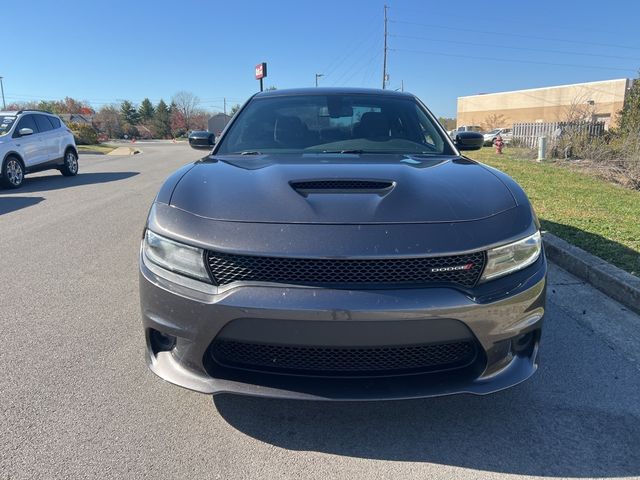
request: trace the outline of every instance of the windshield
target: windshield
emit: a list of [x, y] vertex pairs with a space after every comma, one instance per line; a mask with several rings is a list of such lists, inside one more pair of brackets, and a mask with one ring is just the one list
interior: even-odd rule
[[355, 94], [315, 95], [311, 94], [255, 98], [241, 111], [216, 150], [216, 154], [301, 153], [387, 153], [410, 154], [453, 154], [451, 147], [429, 116], [414, 99], [383, 95]]
[[12, 115], [0, 115], [0, 136], [6, 135], [10, 130], [12, 127], [16, 119], [16, 116]]
[[491, 130], [491, 131], [487, 133], [490, 134], [496, 134], [500, 132], [502, 130], [498, 129], [493, 129], [495, 130]]

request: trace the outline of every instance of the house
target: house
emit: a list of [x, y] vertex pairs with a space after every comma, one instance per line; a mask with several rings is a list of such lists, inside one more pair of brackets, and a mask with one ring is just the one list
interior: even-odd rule
[[59, 117], [67, 124], [71, 123], [75, 123], [85, 125], [92, 125], [93, 115], [79, 114], [60, 114]]
[[457, 103], [457, 125], [480, 125], [487, 129], [510, 126], [519, 122], [549, 122], [586, 120], [605, 122], [605, 129], [617, 124], [617, 114], [623, 107], [625, 98], [633, 80], [623, 78], [618, 79], [549, 87], [459, 97]]
[[220, 135], [232, 117], [223, 113], [219, 113], [212, 116], [208, 119], [208, 126], [207, 130], [210, 132], [215, 133], [216, 137]]

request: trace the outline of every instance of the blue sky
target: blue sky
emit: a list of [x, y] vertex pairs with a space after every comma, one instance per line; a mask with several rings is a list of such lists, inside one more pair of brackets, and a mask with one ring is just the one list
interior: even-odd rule
[[155, 102], [161, 97], [167, 100], [178, 90], [188, 90], [202, 98], [202, 106], [212, 110], [222, 110], [224, 96], [230, 104], [242, 102], [259, 88], [253, 76], [254, 64], [267, 60], [269, 68], [266, 84], [280, 88], [313, 86], [315, 73], [324, 73], [320, 85], [381, 87], [383, 22], [383, 4], [389, 5], [389, 88], [403, 87], [419, 96], [438, 115], [455, 116], [456, 97], [470, 94], [636, 76], [640, 63], [639, 2], [626, 0], [594, 1], [518, 1], [500, 2], [412, 0], [346, 0], [253, 2], [244, 0], [163, 2], [141, 1], [34, 1], [3, 1], [0, 13], [5, 30], [5, 45], [0, 54], [0, 76], [4, 76], [6, 101], [73, 97], [87, 100], [95, 107], [129, 98], [138, 104], [146, 95]]

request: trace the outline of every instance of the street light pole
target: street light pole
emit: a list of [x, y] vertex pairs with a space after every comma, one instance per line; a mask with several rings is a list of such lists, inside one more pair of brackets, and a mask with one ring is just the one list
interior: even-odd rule
[[386, 89], [387, 73], [387, 49], [388, 51], [387, 42], [388, 31], [387, 26], [387, 11], [389, 7], [386, 5], [384, 5], [384, 35], [383, 58], [383, 66], [382, 85], [382, 89]]
[[2, 95], [3, 109], [4, 110], [6, 110], [6, 106], [4, 94], [3, 83], [3, 78], [4, 77], [0, 76], [0, 90]]
[[318, 87], [318, 80], [319, 78], [324, 76], [324, 74], [320, 73], [316, 73], [315, 76], [315, 87]]

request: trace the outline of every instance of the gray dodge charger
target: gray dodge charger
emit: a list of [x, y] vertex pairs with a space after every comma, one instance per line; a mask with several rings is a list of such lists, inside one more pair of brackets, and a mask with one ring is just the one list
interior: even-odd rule
[[481, 148], [483, 135], [462, 131], [452, 141], [427, 108], [414, 95], [380, 90], [318, 88], [264, 92], [254, 95], [234, 117], [214, 146], [206, 139], [194, 145], [212, 150], [207, 156], [174, 172], [165, 182], [151, 206], [139, 256], [142, 316], [150, 370], [171, 383], [207, 394], [231, 393], [286, 398], [334, 400], [373, 400], [415, 398], [458, 393], [488, 394], [520, 383], [535, 373], [545, 305], [546, 265], [538, 220], [523, 190], [506, 174], [465, 157], [459, 151]]

